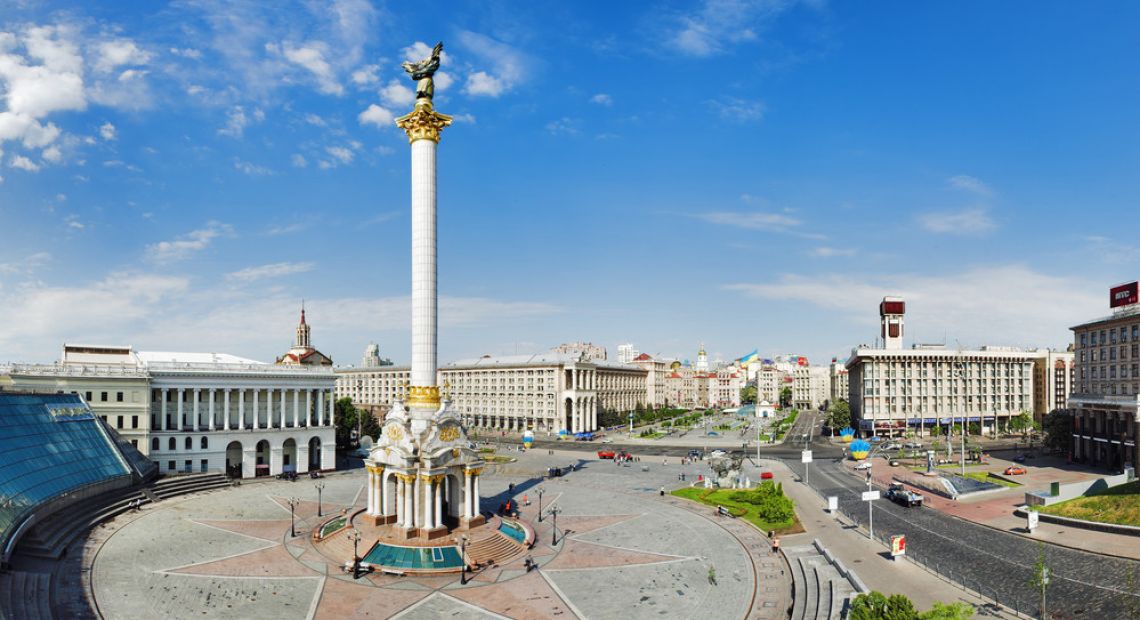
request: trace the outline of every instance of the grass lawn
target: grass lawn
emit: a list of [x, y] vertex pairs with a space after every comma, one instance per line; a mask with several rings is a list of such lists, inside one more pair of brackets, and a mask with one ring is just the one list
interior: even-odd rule
[[1021, 486], [1019, 483], [1012, 482], [995, 476], [991, 476], [988, 472], [967, 472], [965, 477], [977, 481], [991, 483], [1006, 487], [1013, 488]]
[[672, 491], [673, 495], [704, 504], [712, 507], [723, 506], [738, 518], [743, 518], [756, 526], [765, 533], [774, 530], [779, 534], [787, 534], [803, 532], [803, 528], [795, 516], [791, 521], [780, 523], [770, 523], [763, 520], [756, 514], [756, 506], [747, 503], [732, 501], [729, 497], [737, 490], [729, 489], [712, 490], [701, 487], [688, 487]]
[[1050, 506], [1043, 506], [1036, 509], [1042, 512], [1077, 519], [1135, 526], [1140, 526], [1140, 481], [1132, 481], [1103, 491]]
[[497, 463], [511, 463], [516, 461], [515, 457], [510, 457], [501, 455], [489, 454], [483, 454], [480, 458], [486, 462]]
[[639, 435], [640, 438], [647, 439], [657, 439], [665, 436], [667, 434], [660, 432], [655, 432], [644, 435]]

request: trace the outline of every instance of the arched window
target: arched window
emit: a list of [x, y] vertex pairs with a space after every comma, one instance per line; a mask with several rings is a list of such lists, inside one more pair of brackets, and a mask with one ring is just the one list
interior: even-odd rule
[[159, 438], [155, 437], [153, 438], [152, 439], [151, 446], [151, 450], [154, 451], [158, 451], [160, 448], [160, 442]]
[[208, 439], [205, 435], [201, 438], [200, 445], [201, 449], [204, 450], [208, 449]]
[[168, 448], [171, 452], [172, 451], [176, 450], [176, 441], [174, 437], [170, 437], [168, 443]]
[[191, 450], [193, 449], [193, 445], [192, 438], [188, 436], [188, 437], [185, 438], [185, 449], [187, 450]]

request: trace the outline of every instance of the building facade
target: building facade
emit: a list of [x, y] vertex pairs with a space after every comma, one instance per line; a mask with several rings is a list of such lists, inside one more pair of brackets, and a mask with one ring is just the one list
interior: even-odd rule
[[631, 364], [640, 354], [636, 347], [631, 343], [628, 343], [617, 346], [617, 361], [621, 364]]
[[1058, 409], [1065, 409], [1068, 405], [1068, 399], [1075, 386], [1076, 374], [1075, 355], [1073, 351], [1059, 351], [1039, 349], [1034, 360], [1034, 401], [1033, 414], [1036, 421], [1040, 423], [1044, 416]]
[[655, 358], [646, 353], [642, 353], [634, 358], [632, 364], [646, 372], [646, 397], [645, 404], [658, 409], [667, 405], [667, 375], [671, 373], [670, 365], [673, 360]]
[[403, 396], [410, 382], [410, 366], [387, 365], [357, 368], [336, 368], [336, 398], [350, 398], [356, 408], [368, 411], [382, 421], [394, 402]]
[[1113, 304], [1118, 302], [1117, 290], [1131, 286], [1131, 301], [1114, 308], [1115, 313], [1111, 316], [1093, 320], [1071, 328], [1074, 334], [1074, 349], [1076, 364], [1076, 386], [1068, 401], [1073, 417], [1072, 459], [1114, 471], [1140, 463], [1140, 451], [1137, 432], [1140, 427], [1140, 306], [1136, 305], [1135, 283], [1113, 289]]
[[817, 409], [826, 404], [830, 395], [830, 372], [828, 367], [812, 366], [799, 366], [792, 371], [792, 407], [801, 410]]
[[841, 399], [847, 400], [849, 391], [849, 383], [848, 372], [843, 362], [835, 360], [831, 363], [830, 368], [829, 404], [837, 401]]
[[604, 347], [588, 342], [575, 342], [573, 343], [564, 343], [550, 350], [552, 354], [563, 356], [569, 356], [577, 358], [583, 355], [592, 360], [600, 360], [605, 361], [607, 358], [607, 352]]

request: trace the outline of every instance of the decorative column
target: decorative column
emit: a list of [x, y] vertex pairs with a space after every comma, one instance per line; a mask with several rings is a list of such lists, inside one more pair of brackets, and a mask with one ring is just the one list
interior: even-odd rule
[[435, 489], [434, 494], [434, 519], [433, 528], [443, 527], [442, 503], [443, 485], [444, 477], [441, 475], [433, 476]]
[[432, 477], [429, 475], [421, 475], [419, 481], [422, 491], [421, 527], [425, 529], [431, 529], [433, 526], [433, 520], [434, 512], [432, 508], [433, 504], [433, 488]]
[[200, 400], [200, 388], [193, 388], [193, 405], [192, 409], [193, 415], [193, 423], [191, 426], [193, 430], [200, 430], [200, 414], [199, 410]]
[[[441, 401], [437, 380], [437, 240], [436, 151], [442, 129], [452, 123], [452, 117], [435, 112], [429, 93], [418, 94], [414, 111], [395, 120], [397, 125], [406, 132], [411, 148], [412, 266], [412, 352], [410, 382], [406, 403], [413, 413], [413, 432], [421, 431], [416, 426], [426, 426], [427, 419], [439, 406]], [[422, 419], [417, 419], [416, 410], [421, 412]], [[425, 78], [430, 85], [430, 73]]]
[[463, 508], [463, 517], [468, 519], [472, 517], [472, 500], [471, 496], [473, 487], [472, 482], [472, 474], [471, 470], [464, 470], [464, 490], [463, 495], [464, 499]]
[[402, 474], [396, 473], [395, 475], [397, 480], [396, 483], [396, 527], [404, 527], [405, 510], [404, 512], [405, 505], [404, 503], [405, 495], [405, 488]]
[[412, 475], [404, 474], [404, 483], [405, 491], [404, 495], [405, 511], [405, 515], [404, 528], [409, 529], [415, 527], [416, 516], [415, 509], [415, 477]]
[[480, 513], [480, 499], [481, 495], [480, 490], [481, 467], [474, 470], [473, 481], [473, 493], [472, 497], [473, 501], [473, 507], [472, 517], [478, 516]]
[[227, 431], [231, 430], [230, 407], [230, 388], [225, 388], [223, 391], [223, 415], [224, 419], [223, 430]]
[[216, 389], [210, 388], [208, 391], [209, 400], [208, 409], [208, 430], [213, 431], [215, 430], [215, 401]]
[[292, 427], [297, 429], [299, 418], [299, 404], [300, 390], [294, 387], [293, 392], [293, 404]]
[[306, 389], [305, 392], [306, 397], [305, 402], [305, 414], [304, 419], [306, 428], [307, 427], [313, 424], [313, 399], [312, 395], [313, 391], [310, 389]]
[[168, 388], [162, 388], [160, 395], [161, 400], [160, 407], [160, 430], [164, 431], [167, 430], [167, 406]]
[[324, 402], [324, 390], [318, 390], [317, 393], [317, 404], [316, 408], [317, 420], [317, 426], [323, 426], [324, 410], [323, 406]]
[[253, 388], [253, 404], [252, 427], [255, 431], [260, 429], [259, 421], [259, 396], [260, 390]]
[[177, 405], [176, 409], [177, 417], [177, 421], [175, 425], [175, 430], [181, 430], [185, 424], [183, 409], [184, 410], [183, 402], [184, 396], [184, 388], [178, 388], [177, 393]]
[[244, 430], [245, 410], [245, 388], [239, 390], [238, 395], [238, 430]]

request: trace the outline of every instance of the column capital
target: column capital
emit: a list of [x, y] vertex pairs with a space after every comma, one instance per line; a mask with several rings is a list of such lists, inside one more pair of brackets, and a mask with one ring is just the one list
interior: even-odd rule
[[480, 467], [478, 468], [465, 469], [464, 472], [465, 476], [469, 477], [481, 475], [483, 468]]
[[395, 119], [396, 126], [406, 131], [410, 144], [418, 140], [430, 140], [438, 144], [443, 129], [452, 123], [452, 117], [435, 111], [431, 102], [425, 99], [421, 99], [416, 102], [414, 110], [410, 113]]

